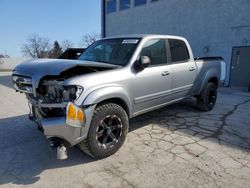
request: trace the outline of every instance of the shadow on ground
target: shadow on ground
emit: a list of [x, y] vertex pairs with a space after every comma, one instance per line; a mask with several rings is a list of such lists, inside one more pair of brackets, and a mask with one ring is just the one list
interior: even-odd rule
[[[7, 183], [28, 185], [34, 183], [40, 179], [39, 174], [44, 171], [49, 169], [62, 168], [81, 164], [82, 165], [95, 161], [74, 147], [69, 149], [69, 159], [64, 161], [60, 161], [56, 159], [56, 151], [48, 149], [48, 143], [45, 138], [37, 129], [34, 123], [30, 122], [27, 115], [0, 119], [0, 185], [7, 184]], [[249, 152], [250, 146], [250, 128], [249, 124], [243, 124], [240, 126], [234, 126], [230, 119], [231, 115], [241, 106], [249, 102], [249, 100], [246, 100], [236, 105], [230, 107], [227, 111], [215, 109], [214, 111], [206, 113], [200, 113], [194, 105], [194, 100], [191, 99], [184, 102], [165, 108], [139, 116], [131, 120], [130, 132], [133, 132], [146, 126], [152, 124], [152, 126], [158, 126], [174, 133], [182, 133], [186, 137], [196, 137], [202, 139], [210, 139], [219, 143]], [[229, 118], [229, 123], [225, 118]], [[5, 79], [9, 79], [7, 76]]]
[[0, 78], [0, 85], [7, 86], [5, 87], [13, 88], [12, 80], [12, 76], [10, 75], [1, 75]]
[[45, 170], [51, 169], [68, 167], [81, 164], [89, 163], [93, 161], [93, 159], [82, 153], [79, 149], [75, 147], [68, 150], [69, 154], [69, 159], [61, 161], [56, 159], [56, 150], [48, 148], [48, 142], [45, 138], [37, 128], [36, 125], [28, 120], [28, 115], [23, 115], [21, 116], [13, 117], [4, 119], [0, 119], [0, 185], [9, 183], [26, 185], [33, 184], [41, 178], [38, 175]]
[[[191, 98], [176, 104], [172, 105], [143, 115], [138, 117], [131, 120], [130, 125], [130, 131], [134, 131], [149, 125], [151, 125], [151, 129], [153, 129], [155, 125], [168, 130], [172, 133], [176, 133], [181, 134], [187, 137], [196, 137], [195, 141], [196, 140], [206, 140], [218, 143], [218, 144], [223, 145], [250, 152], [250, 112], [246, 112], [242, 113], [242, 111], [249, 110], [250, 102], [250, 98], [247, 98], [241, 102], [234, 105], [221, 104], [217, 104], [213, 110], [209, 112], [202, 112], [197, 109], [195, 99]], [[244, 105], [248, 105], [241, 109], [239, 108]]]

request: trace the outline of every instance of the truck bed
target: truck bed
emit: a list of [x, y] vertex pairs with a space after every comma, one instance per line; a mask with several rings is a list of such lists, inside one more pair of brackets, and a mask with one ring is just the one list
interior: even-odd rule
[[215, 56], [216, 57], [198, 57], [194, 58], [198, 68], [198, 73], [199, 75], [203, 74], [203, 73], [205, 69], [213, 66], [217, 63], [220, 67], [221, 73], [220, 82], [221, 84], [224, 83], [226, 75], [226, 64], [224, 60], [224, 58]]

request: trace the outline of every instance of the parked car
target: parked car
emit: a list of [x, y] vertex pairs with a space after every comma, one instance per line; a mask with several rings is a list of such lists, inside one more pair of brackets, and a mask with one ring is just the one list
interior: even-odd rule
[[81, 54], [85, 51], [85, 48], [69, 48], [65, 50], [58, 58], [59, 59], [78, 59]]
[[29, 103], [32, 110], [30, 115], [48, 139], [72, 146], [78, 145], [81, 149], [94, 158], [103, 158], [114, 154], [124, 143], [129, 127], [129, 119], [139, 115], [180, 101], [188, 97], [196, 97], [199, 110], [206, 111], [212, 110], [216, 102], [218, 85], [222, 82], [221, 69], [225, 64], [222, 58], [199, 58], [195, 60], [190, 46], [187, 40], [183, 37], [159, 35], [129, 35], [118, 37], [101, 39], [92, 44], [77, 60], [47, 59], [32, 60], [18, 65], [13, 72], [13, 81], [15, 90], [26, 94]]

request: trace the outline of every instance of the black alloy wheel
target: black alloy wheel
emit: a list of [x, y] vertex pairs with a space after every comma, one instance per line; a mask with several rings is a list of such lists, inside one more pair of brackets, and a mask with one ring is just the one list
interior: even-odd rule
[[115, 146], [122, 134], [122, 127], [123, 127], [121, 119], [118, 116], [114, 115], [108, 115], [102, 120], [100, 122], [99, 126], [97, 127], [96, 134], [96, 140], [98, 144], [98, 146], [105, 149], [109, 147], [111, 148]]
[[95, 159], [99, 159], [107, 157], [115, 153], [123, 144], [125, 140], [128, 131], [129, 123], [128, 116], [126, 112], [120, 105], [113, 103], [102, 103], [98, 105], [94, 111], [89, 129], [88, 134], [86, 139], [79, 143], [79, 148], [86, 153]]

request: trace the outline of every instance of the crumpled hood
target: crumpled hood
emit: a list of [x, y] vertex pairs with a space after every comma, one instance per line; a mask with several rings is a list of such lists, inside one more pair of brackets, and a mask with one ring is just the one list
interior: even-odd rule
[[32, 83], [33, 83], [35, 87], [39, 85], [38, 84], [41, 78], [48, 75], [55, 76], [59, 75], [60, 73], [68, 69], [72, 68], [76, 66], [95, 67], [100, 67], [115, 68], [119, 66], [114, 65], [96, 62], [85, 61], [79, 60], [74, 60], [54, 59], [32, 59], [34, 60], [29, 60], [17, 65], [13, 71], [13, 74], [23, 75], [24, 76], [28, 76], [32, 78]]

